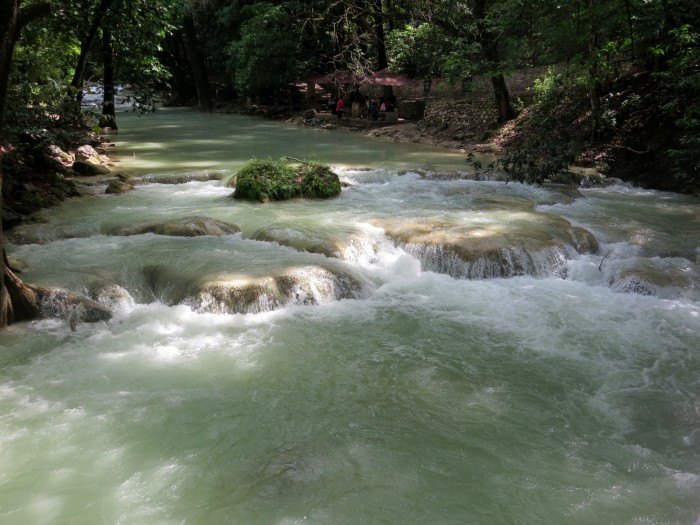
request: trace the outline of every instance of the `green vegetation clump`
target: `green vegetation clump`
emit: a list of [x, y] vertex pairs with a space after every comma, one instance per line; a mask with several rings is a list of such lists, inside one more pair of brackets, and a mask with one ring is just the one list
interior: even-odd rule
[[341, 185], [338, 177], [327, 165], [313, 163], [303, 164], [297, 169], [298, 175], [301, 179], [301, 191], [303, 196], [311, 198], [329, 198], [339, 195], [341, 191]]
[[234, 198], [254, 200], [265, 202], [291, 199], [296, 197], [317, 198], [329, 198], [340, 194], [341, 188], [338, 176], [326, 165], [315, 163], [302, 163], [295, 165], [283, 160], [278, 161], [266, 160], [253, 160], [244, 165], [236, 176], [236, 181]]

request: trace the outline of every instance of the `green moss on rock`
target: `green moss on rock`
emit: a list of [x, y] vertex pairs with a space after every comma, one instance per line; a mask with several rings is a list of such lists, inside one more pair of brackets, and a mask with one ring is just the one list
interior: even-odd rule
[[235, 189], [234, 198], [255, 200], [263, 202], [291, 199], [296, 197], [315, 198], [329, 198], [340, 194], [341, 186], [338, 176], [326, 165], [310, 163], [291, 164], [285, 161], [253, 160], [242, 167], [235, 177]]

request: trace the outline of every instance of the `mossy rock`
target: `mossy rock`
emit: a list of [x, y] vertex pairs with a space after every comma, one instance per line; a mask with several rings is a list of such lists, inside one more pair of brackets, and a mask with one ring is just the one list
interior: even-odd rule
[[235, 177], [236, 178], [234, 198], [254, 200], [265, 202], [290, 199], [298, 197], [313, 198], [329, 198], [339, 195], [341, 191], [341, 185], [338, 177], [328, 166], [315, 163], [302, 163], [294, 165], [284, 161], [268, 161], [253, 160], [242, 167]]

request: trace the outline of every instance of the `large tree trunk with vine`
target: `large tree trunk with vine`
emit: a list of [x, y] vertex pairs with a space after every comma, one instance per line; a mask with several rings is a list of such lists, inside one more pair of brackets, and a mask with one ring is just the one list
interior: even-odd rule
[[212, 112], [212, 106], [209, 92], [208, 81], [205, 62], [200, 49], [194, 18], [192, 13], [188, 12], [185, 16], [183, 27], [185, 38], [185, 43], [192, 73], [194, 78], [198, 97], [200, 110], [206, 112]]
[[112, 37], [110, 28], [106, 26], [103, 29], [103, 61], [104, 65], [103, 86], [103, 102], [102, 115], [100, 119], [100, 126], [116, 130], [117, 126], [115, 112], [115, 102], [114, 69]]
[[[51, 7], [48, 2], [39, 2], [20, 9], [19, 0], [0, 0], [0, 208], [2, 204], [2, 194], [3, 172], [2, 165], [4, 150], [4, 110], [7, 96], [9, 77], [14, 49], [22, 28], [28, 23], [49, 13]], [[9, 266], [4, 249], [4, 231], [0, 220], [0, 250], [3, 254], [0, 258], [0, 329], [15, 321], [31, 318], [39, 313], [38, 298], [35, 292], [19, 280]]]

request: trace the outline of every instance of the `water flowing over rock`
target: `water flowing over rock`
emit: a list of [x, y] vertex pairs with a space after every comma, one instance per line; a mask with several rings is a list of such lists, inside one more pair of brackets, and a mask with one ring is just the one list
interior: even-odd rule
[[566, 271], [566, 261], [581, 253], [595, 252], [599, 246], [594, 236], [585, 229], [573, 226], [566, 220], [556, 216], [533, 211], [516, 210], [507, 213], [507, 220], [481, 224], [468, 224], [445, 221], [374, 221], [374, 224], [384, 229], [388, 237], [402, 245], [404, 249], [420, 260], [423, 269], [447, 274], [454, 277], [476, 279], [507, 277], [522, 275], [545, 276], [564, 276]]
[[117, 284], [94, 283], [90, 288], [89, 294], [91, 298], [112, 311], [119, 309], [126, 309], [135, 306], [135, 300], [125, 288]]
[[69, 291], [58, 289], [37, 288], [34, 289], [38, 292], [40, 299], [40, 308], [42, 316], [47, 317], [56, 317], [69, 319], [73, 328], [77, 322], [96, 322], [109, 320], [112, 316], [111, 310], [105, 306], [88, 298]]
[[290, 305], [316, 305], [348, 298], [358, 298], [362, 296], [363, 286], [358, 278], [337, 268], [307, 265], [283, 270], [273, 275], [257, 277], [236, 273], [223, 273], [210, 275], [188, 282], [182, 282], [181, 277], [170, 273], [166, 268], [158, 267], [145, 268], [144, 272], [152, 287], [154, 294], [167, 304], [185, 304], [200, 312], [223, 313], [229, 314], [240, 313], [255, 313], [274, 310]]
[[274, 242], [283, 246], [290, 247], [298, 251], [320, 254], [332, 258], [355, 262], [365, 261], [374, 257], [380, 248], [376, 240], [358, 232], [347, 232], [329, 233], [316, 230], [310, 231], [302, 231], [281, 226], [271, 226], [254, 233], [251, 238], [258, 241]]
[[221, 236], [228, 235], [240, 232], [240, 228], [237, 225], [214, 219], [202, 216], [193, 217], [156, 223], [149, 223], [121, 230], [118, 234], [126, 236], [153, 233], [159, 235], [190, 237], [207, 235], [216, 236]]
[[323, 232], [304, 232], [294, 229], [276, 226], [272, 226], [263, 229], [253, 234], [251, 238], [255, 240], [271, 242], [275, 242], [283, 246], [287, 246], [293, 248], [298, 251], [302, 251], [321, 254], [333, 258], [342, 258], [343, 253], [345, 246], [342, 240], [331, 236]]

